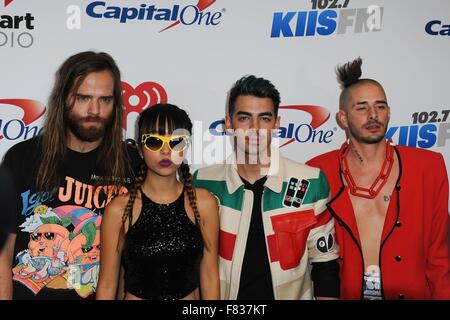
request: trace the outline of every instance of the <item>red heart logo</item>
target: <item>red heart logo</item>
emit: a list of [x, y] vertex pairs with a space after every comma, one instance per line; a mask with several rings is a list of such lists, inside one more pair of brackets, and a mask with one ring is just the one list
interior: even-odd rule
[[[123, 97], [124, 111], [124, 115], [122, 121], [122, 126], [126, 131], [127, 127], [127, 122], [128, 114], [132, 112], [136, 112], [140, 114], [144, 110], [158, 103], [167, 103], [168, 99], [167, 94], [164, 88], [159, 84], [155, 82], [145, 82], [134, 88], [126, 82], [122, 82]], [[133, 97], [137, 97], [138, 101], [137, 104], [134, 104], [129, 100]]]
[[[25, 112], [21, 120], [25, 126], [27, 126], [39, 118], [45, 113], [46, 109], [45, 105], [44, 105], [38, 101], [34, 100], [26, 99], [0, 99], [0, 104], [8, 104], [13, 105], [20, 108]], [[1, 134], [0, 136], [0, 140], [4, 138]]]

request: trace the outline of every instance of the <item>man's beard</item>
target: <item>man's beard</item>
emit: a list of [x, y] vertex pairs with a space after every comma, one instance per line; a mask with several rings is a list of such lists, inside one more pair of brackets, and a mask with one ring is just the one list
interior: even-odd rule
[[[71, 116], [70, 111], [65, 113], [65, 122], [72, 133], [80, 140], [86, 142], [94, 142], [99, 140], [103, 138], [107, 129], [109, 128], [112, 121], [112, 115], [106, 119], [94, 116], [90, 117], [79, 118], [72, 115]], [[94, 121], [101, 124], [98, 126], [91, 126], [87, 127], [83, 126], [83, 123]]]
[[363, 129], [359, 129], [354, 126], [349, 122], [349, 126], [348, 128], [350, 133], [358, 142], [368, 144], [374, 144], [378, 143], [384, 139], [385, 139], [385, 135], [387, 130], [387, 123], [386, 125], [378, 121], [374, 120], [367, 123], [362, 127], [366, 127], [375, 124], [379, 125], [382, 129], [381, 133], [374, 136], [369, 136], [365, 137], [361, 134], [362, 130]]

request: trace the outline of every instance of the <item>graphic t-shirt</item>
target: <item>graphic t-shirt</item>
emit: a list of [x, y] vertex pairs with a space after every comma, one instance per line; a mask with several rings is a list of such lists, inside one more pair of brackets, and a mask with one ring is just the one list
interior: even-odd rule
[[[38, 138], [33, 138], [12, 147], [5, 156], [2, 166], [10, 169], [14, 181], [11, 187], [15, 195], [13, 201], [16, 220], [15, 229], [10, 231], [17, 234], [15, 245], [13, 267], [13, 299], [66, 299], [95, 298], [100, 262], [100, 227], [104, 208], [117, 193], [110, 177], [101, 177], [96, 174], [97, 149], [87, 153], [81, 153], [68, 149], [64, 162], [64, 179], [59, 188], [51, 192], [41, 192], [35, 189], [35, 181], [41, 157], [41, 151]], [[125, 193], [131, 182], [131, 177], [128, 177], [119, 194]]]
[[366, 268], [368, 269], [364, 273], [363, 291], [365, 300], [382, 300], [381, 287], [381, 275], [379, 266], [372, 265]]

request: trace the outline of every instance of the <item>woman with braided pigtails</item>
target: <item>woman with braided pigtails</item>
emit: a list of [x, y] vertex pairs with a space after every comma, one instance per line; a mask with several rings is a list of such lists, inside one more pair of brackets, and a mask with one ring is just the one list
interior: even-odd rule
[[158, 104], [144, 111], [139, 118], [137, 144], [143, 162], [135, 180], [135, 184], [128, 193], [113, 199], [107, 207], [103, 219], [101, 233], [101, 257], [102, 263], [97, 291], [97, 299], [111, 299], [122, 298], [122, 293], [117, 293], [120, 267], [122, 261], [124, 269], [124, 299], [142, 299], [165, 300], [185, 299], [189, 300], [204, 299], [219, 299], [218, 252], [218, 205], [214, 196], [204, 189], [194, 188], [192, 184], [192, 178], [188, 164], [184, 162], [184, 157], [189, 146], [192, 124], [186, 112], [176, 106], [168, 104]]

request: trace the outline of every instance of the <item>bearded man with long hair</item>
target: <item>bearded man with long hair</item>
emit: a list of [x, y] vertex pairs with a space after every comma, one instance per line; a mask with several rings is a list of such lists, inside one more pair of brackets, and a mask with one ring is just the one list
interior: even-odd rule
[[88, 51], [73, 55], [62, 64], [56, 74], [54, 86], [48, 104], [48, 111], [42, 132], [37, 136], [13, 146], [6, 154], [2, 163], [2, 170], [8, 172], [14, 222], [4, 245], [0, 252], [0, 299], [67, 299], [94, 298], [100, 260], [99, 247], [93, 236], [85, 236], [80, 244], [82, 255], [90, 259], [70, 259], [69, 246], [80, 235], [95, 235], [99, 233], [102, 214], [105, 206], [115, 195], [126, 192], [132, 177], [130, 150], [123, 141], [121, 124], [123, 112], [121, 78], [117, 64], [109, 54]]

